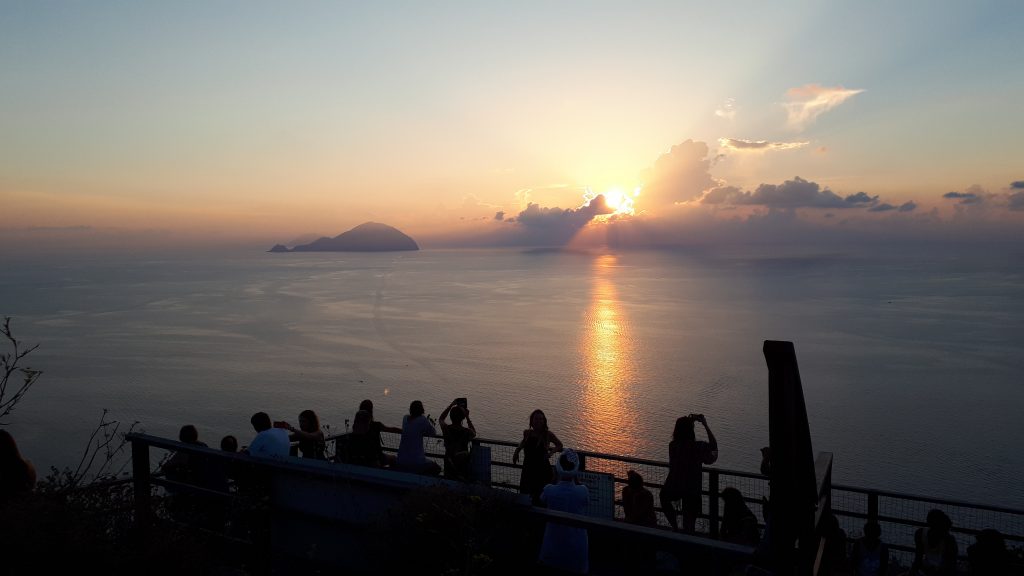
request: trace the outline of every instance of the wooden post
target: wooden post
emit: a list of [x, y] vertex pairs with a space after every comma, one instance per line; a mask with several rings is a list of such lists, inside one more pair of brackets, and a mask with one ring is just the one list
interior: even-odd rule
[[709, 486], [708, 490], [709, 504], [709, 525], [710, 535], [716, 539], [719, 535], [719, 476], [717, 470], [711, 470], [709, 473]]
[[811, 575], [817, 545], [815, 539], [815, 512], [819, 500], [810, 432], [795, 350], [792, 342], [764, 341], [764, 353], [769, 373], [769, 432], [771, 451], [772, 558], [779, 573], [802, 575]]
[[150, 471], [149, 444], [140, 439], [129, 437], [132, 447], [133, 493], [135, 509], [135, 526], [137, 534], [140, 538], [144, 536], [149, 527], [151, 514]]
[[867, 520], [870, 522], [878, 522], [878, 493], [874, 491], [868, 491], [868, 501]]

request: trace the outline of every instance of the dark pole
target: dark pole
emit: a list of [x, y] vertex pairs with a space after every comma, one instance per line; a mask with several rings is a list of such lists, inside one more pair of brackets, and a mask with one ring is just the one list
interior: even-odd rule
[[769, 372], [769, 428], [771, 452], [771, 544], [773, 563], [778, 574], [810, 574], [816, 546], [812, 545], [817, 494], [814, 459], [802, 387], [793, 343], [784, 341], [765, 341], [763, 349]]
[[145, 441], [135, 437], [129, 436], [132, 448], [133, 492], [135, 511], [135, 526], [137, 534], [142, 541], [149, 527], [151, 510], [150, 474], [149, 446]]

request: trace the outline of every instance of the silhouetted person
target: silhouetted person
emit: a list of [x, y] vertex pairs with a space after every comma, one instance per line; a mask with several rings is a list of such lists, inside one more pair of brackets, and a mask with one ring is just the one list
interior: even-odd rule
[[754, 547], [758, 545], [760, 538], [757, 518], [747, 505], [738, 489], [732, 487], [728, 487], [721, 491], [721, 498], [724, 504], [720, 532], [721, 539], [730, 542]]
[[[708, 425], [704, 416], [699, 414], [692, 414], [677, 419], [672, 440], [669, 445], [669, 472], [660, 493], [660, 501], [664, 512], [673, 529], [678, 530], [677, 513], [673, 505], [674, 500], [681, 500], [684, 532], [690, 533], [694, 531], [696, 519], [702, 508], [702, 466], [713, 464], [718, 456], [717, 442]], [[694, 422], [700, 422], [704, 427], [708, 438], [708, 442], [695, 440]]]
[[436, 436], [436, 430], [434, 426], [424, 414], [425, 412], [422, 402], [417, 400], [410, 404], [409, 414], [403, 418], [402, 432], [397, 461], [397, 466], [404, 470], [426, 475], [436, 475], [441, 472], [441, 468], [437, 463], [427, 459], [424, 450], [423, 441], [425, 437]]
[[999, 531], [992, 529], [984, 529], [975, 536], [976, 542], [967, 548], [971, 576], [993, 576], [1011, 574], [1011, 557], [1006, 547], [1005, 540]]
[[251, 423], [257, 434], [248, 447], [247, 452], [252, 456], [268, 458], [284, 458], [290, 455], [290, 440], [288, 432], [283, 427], [284, 423], [279, 421], [278, 426], [273, 426], [269, 415], [264, 412], [257, 412], [251, 418]]
[[[240, 467], [234, 462], [219, 462], [219, 469], [223, 479], [223, 485], [226, 490], [231, 480], [237, 480], [240, 475]], [[238, 442], [236, 437], [232, 435], [225, 435], [220, 442], [220, 447], [221, 451], [234, 454], [238, 452]]]
[[289, 440], [298, 442], [298, 450], [302, 457], [320, 460], [326, 460], [326, 451], [325, 438], [317, 414], [312, 410], [304, 410], [299, 415], [299, 428], [297, 429], [288, 424], [284, 427], [291, 433]]
[[520, 451], [525, 452], [523, 467], [520, 479], [519, 491], [530, 495], [534, 505], [541, 505], [540, 495], [545, 486], [552, 482], [552, 471], [549, 456], [555, 452], [561, 451], [563, 447], [562, 443], [548, 428], [547, 420], [543, 411], [537, 409], [531, 413], [529, 421], [530, 427], [523, 432], [523, 438], [513, 453], [513, 464], [518, 463]]
[[347, 463], [365, 466], [378, 467], [383, 465], [381, 455], [382, 450], [380, 449], [379, 434], [374, 434], [372, 430], [372, 418], [371, 413], [365, 410], [359, 410], [355, 415], [351, 432], [347, 438], [345, 446]]
[[835, 576], [848, 574], [850, 570], [847, 554], [847, 533], [841, 528], [838, 518], [835, 514], [831, 514], [825, 519], [824, 534], [826, 539], [824, 553], [822, 560], [822, 567], [821, 574], [829, 574]]
[[[549, 521], [546, 526], [539, 559], [542, 564], [574, 574], [586, 574], [589, 570], [589, 556], [588, 535], [586, 529], [571, 527]], [[579, 457], [574, 451], [568, 449], [563, 451], [556, 464], [559, 480], [557, 484], [546, 485], [542, 492], [540, 499], [551, 510], [579, 514], [584, 513], [589, 502], [589, 493], [586, 486], [576, 484], [575, 480], [579, 467]]]
[[[459, 405], [454, 400], [440, 415], [439, 420], [445, 445], [444, 474], [446, 478], [465, 481], [469, 479], [470, 443], [476, 436], [476, 430], [469, 416], [469, 409]], [[450, 415], [452, 423], [448, 424], [445, 419]], [[466, 426], [461, 425], [465, 420]]]
[[928, 514], [926, 520], [927, 526], [917, 529], [915, 533], [915, 557], [910, 572], [911, 576], [930, 576], [934, 575], [951, 576], [955, 574], [958, 549], [956, 541], [950, 533], [952, 523], [948, 516], [940, 510], [932, 509]]
[[[387, 426], [380, 422], [375, 420], [373, 415], [374, 407], [371, 400], [367, 399], [360, 403], [359, 410], [367, 413], [369, 417], [369, 423], [367, 429], [371, 437], [367, 441], [371, 443], [376, 462], [375, 466], [393, 466], [396, 462], [396, 456], [384, 452], [381, 436], [381, 432], [402, 433], [402, 428]], [[357, 432], [354, 425], [353, 432]], [[360, 417], [357, 412], [357, 419]]]
[[761, 455], [762, 457], [759, 469], [761, 474], [765, 476], [771, 476], [771, 451], [770, 446], [765, 446], [760, 449]]
[[[200, 464], [194, 456], [186, 452], [176, 451], [163, 466], [163, 470], [169, 480], [189, 484], [198, 485], [200, 480]], [[184, 425], [179, 432], [179, 442], [193, 446], [208, 447], [205, 443], [198, 441], [198, 431], [194, 425]]]
[[12, 435], [7, 430], [0, 430], [0, 503], [5, 502], [17, 495], [29, 492], [34, 489], [36, 482], [36, 471], [31, 462], [23, 458]]
[[627, 473], [627, 484], [622, 491], [622, 504], [626, 523], [647, 526], [656, 526], [657, 522], [655, 512], [654, 498], [653, 493], [644, 486], [642, 475], [630, 469]]
[[237, 438], [232, 435], [227, 435], [222, 438], [220, 445], [220, 450], [227, 452], [236, 453], [238, 450], [238, 443]]
[[877, 521], [869, 521], [864, 524], [863, 531], [863, 536], [854, 542], [850, 560], [855, 576], [884, 576], [888, 573], [889, 549], [887, 545], [880, 540], [881, 528]]
[[[197, 454], [177, 450], [163, 466], [167, 479], [194, 487], [223, 492], [228, 492], [228, 473], [222, 462]], [[210, 495], [185, 488], [168, 487], [168, 491], [172, 496], [168, 509], [180, 520], [194, 522], [211, 529], [222, 527], [224, 518], [224, 502]], [[181, 443], [196, 447], [207, 448], [207, 444], [199, 440], [198, 430], [192, 425], [185, 425], [180, 429], [178, 438]]]

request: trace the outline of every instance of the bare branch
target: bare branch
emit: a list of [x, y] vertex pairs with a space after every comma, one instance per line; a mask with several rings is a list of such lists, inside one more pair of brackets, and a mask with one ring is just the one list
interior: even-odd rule
[[[43, 372], [19, 365], [27, 356], [38, 348], [39, 344], [23, 349], [21, 342], [14, 337], [10, 328], [11, 317], [5, 317], [0, 333], [10, 344], [12, 352], [0, 354], [0, 365], [2, 365], [2, 377], [0, 377], [0, 419], [9, 415], [31, 387]], [[11, 395], [7, 395], [8, 389], [12, 376], [18, 372], [23, 376], [23, 381]]]

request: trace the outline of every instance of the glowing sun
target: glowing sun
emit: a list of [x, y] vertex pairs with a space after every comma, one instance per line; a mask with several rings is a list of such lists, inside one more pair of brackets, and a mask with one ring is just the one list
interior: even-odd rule
[[636, 197], [640, 195], [640, 188], [633, 189], [632, 193], [628, 193], [619, 188], [612, 188], [600, 193], [595, 193], [588, 191], [584, 196], [588, 203], [599, 195], [603, 195], [606, 204], [613, 212], [605, 217], [619, 215], [633, 215], [635, 212], [634, 206]]

